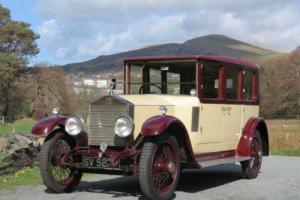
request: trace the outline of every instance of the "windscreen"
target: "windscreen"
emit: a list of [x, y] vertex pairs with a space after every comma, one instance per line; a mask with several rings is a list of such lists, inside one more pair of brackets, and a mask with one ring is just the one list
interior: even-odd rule
[[192, 91], [196, 95], [196, 62], [192, 61], [162, 62], [155, 62], [131, 63], [128, 65], [130, 69], [127, 73], [130, 73], [128, 82], [130, 90], [130, 94], [159, 94], [182, 95], [190, 95]]

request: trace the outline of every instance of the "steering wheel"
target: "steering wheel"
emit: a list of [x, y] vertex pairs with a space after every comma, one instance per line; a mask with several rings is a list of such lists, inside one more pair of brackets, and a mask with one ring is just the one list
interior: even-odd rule
[[143, 89], [146, 85], [153, 86], [160, 90], [161, 91], [162, 90], [161, 87], [153, 83], [143, 83], [139, 89], [139, 94], [142, 94], [142, 91]]

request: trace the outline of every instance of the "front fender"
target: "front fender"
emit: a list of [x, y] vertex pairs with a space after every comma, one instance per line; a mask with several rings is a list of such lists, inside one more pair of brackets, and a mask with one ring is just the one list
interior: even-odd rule
[[174, 123], [179, 124], [179, 125], [184, 127], [184, 126], [181, 121], [176, 118], [172, 116], [166, 115], [159, 115], [150, 118], [146, 121], [144, 123], [142, 127], [142, 131], [141, 132], [143, 136], [149, 136], [158, 135], [163, 133], [167, 130], [170, 125]]
[[187, 160], [192, 161], [197, 167], [198, 165], [195, 159], [192, 147], [190, 140], [189, 135], [185, 126], [180, 120], [175, 117], [166, 115], [159, 115], [157, 116], [152, 117], [145, 121], [142, 127], [141, 134], [146, 137], [153, 136], [155, 136], [163, 134], [167, 132], [174, 136], [176, 139], [180, 148], [184, 150], [185, 151], [180, 153], [183, 159], [185, 154]]
[[67, 117], [65, 116], [60, 115], [58, 116], [51, 116], [44, 118], [37, 122], [37, 124], [33, 127], [32, 132], [32, 134], [39, 136], [46, 136], [53, 131], [56, 126], [60, 126], [61, 127], [65, 125], [65, 122]]
[[253, 117], [249, 119], [245, 126], [243, 130], [243, 132], [238, 145], [237, 154], [240, 156], [250, 156], [251, 147], [251, 143], [257, 129], [260, 133], [263, 145], [263, 154], [268, 156], [269, 150], [268, 132], [267, 127], [265, 121], [261, 118], [260, 118]]

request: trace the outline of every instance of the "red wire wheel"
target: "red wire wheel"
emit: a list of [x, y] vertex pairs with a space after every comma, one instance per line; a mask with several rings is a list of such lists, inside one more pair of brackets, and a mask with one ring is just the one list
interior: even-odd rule
[[151, 199], [168, 199], [172, 198], [173, 194], [178, 182], [180, 166], [178, 151], [179, 153], [178, 146], [176, 139], [173, 136], [165, 135], [145, 143], [143, 147], [139, 163], [139, 178], [140, 184], [143, 194], [147, 197]]
[[[42, 178], [44, 183], [48, 189], [56, 193], [70, 192], [77, 186], [80, 181], [82, 176], [82, 172], [77, 169], [67, 167], [63, 165], [62, 161], [62, 157], [65, 155], [75, 147], [75, 144], [72, 138], [65, 133], [58, 132], [51, 138], [45, 141], [41, 149], [40, 154], [40, 169]], [[74, 158], [70, 157], [66, 162], [73, 162]]]
[[241, 164], [243, 172], [243, 176], [246, 178], [251, 179], [256, 178], [260, 170], [262, 162], [262, 154], [263, 156], [262, 149], [262, 142], [261, 137], [258, 131], [257, 130], [252, 140], [250, 150], [250, 156], [251, 156], [250, 160], [245, 161], [241, 162]]

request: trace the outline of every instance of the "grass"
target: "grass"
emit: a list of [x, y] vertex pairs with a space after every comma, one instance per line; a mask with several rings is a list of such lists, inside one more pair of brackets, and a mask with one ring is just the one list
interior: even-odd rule
[[31, 133], [31, 130], [34, 125], [37, 122], [31, 119], [25, 118], [23, 119], [18, 120], [13, 123], [0, 124], [0, 137], [6, 136], [10, 134], [11, 133], [17, 132], [22, 133]]
[[294, 148], [282, 150], [271, 150], [271, 154], [273, 155], [288, 156], [300, 156], [300, 147], [298, 148]]
[[36, 166], [32, 168], [30, 168], [28, 167], [18, 171], [15, 174], [7, 176], [1, 177], [0, 178], [0, 189], [15, 189], [17, 186], [22, 185], [30, 185], [34, 186], [35, 185], [40, 185], [42, 182], [39, 168], [40, 167]]
[[269, 139], [271, 154], [275, 155], [294, 156], [300, 156], [300, 119], [278, 119], [274, 120], [267, 120], [267, 124], [269, 132]]

